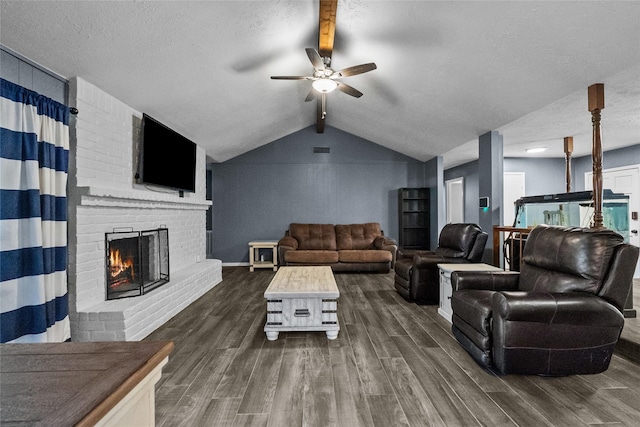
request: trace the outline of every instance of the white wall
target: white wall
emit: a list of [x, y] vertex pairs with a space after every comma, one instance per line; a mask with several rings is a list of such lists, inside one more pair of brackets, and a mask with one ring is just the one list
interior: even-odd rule
[[[182, 306], [198, 297], [215, 284], [214, 276], [181, 290], [181, 297], [169, 296], [169, 291], [177, 285], [175, 278], [191, 281], [185, 270], [199, 271], [208, 268], [196, 264], [216, 264], [206, 261], [206, 210], [210, 204], [205, 197], [205, 152], [198, 147], [197, 156], [196, 192], [179, 198], [177, 191], [165, 190], [156, 191], [133, 183], [142, 114], [79, 77], [70, 80], [70, 104], [78, 108], [79, 113], [71, 125], [71, 138], [69, 184], [69, 296], [73, 340], [98, 340], [140, 338], [151, 331], [142, 323], [162, 325], [165, 313], [177, 313], [176, 308], [165, 304]], [[171, 282], [144, 296], [117, 301], [105, 301], [105, 234], [117, 228], [127, 227], [137, 230], [155, 229], [165, 225], [169, 230], [170, 264]], [[131, 331], [113, 331], [110, 324], [126, 312], [135, 312], [140, 323]], [[161, 316], [148, 310], [150, 299], [156, 300], [163, 295], [168, 298], [162, 305]], [[81, 330], [82, 320], [90, 330]], [[142, 304], [135, 311], [130, 308]], [[105, 322], [99, 323], [101, 316]]]

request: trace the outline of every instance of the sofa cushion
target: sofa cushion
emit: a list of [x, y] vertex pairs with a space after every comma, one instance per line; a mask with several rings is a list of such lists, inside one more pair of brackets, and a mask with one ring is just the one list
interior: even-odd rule
[[286, 263], [306, 264], [310, 265], [315, 264], [330, 264], [337, 263], [339, 259], [338, 252], [326, 250], [296, 250], [286, 252], [284, 256]]
[[339, 250], [353, 250], [374, 249], [374, 242], [375, 238], [382, 235], [379, 223], [367, 223], [363, 224], [335, 225], [337, 248]]
[[336, 239], [335, 228], [333, 224], [307, 224], [291, 223], [289, 229], [289, 235], [297, 240], [299, 244], [298, 250], [336, 250]]
[[351, 263], [392, 262], [392, 256], [391, 252], [383, 250], [342, 250], [338, 252], [340, 262]]

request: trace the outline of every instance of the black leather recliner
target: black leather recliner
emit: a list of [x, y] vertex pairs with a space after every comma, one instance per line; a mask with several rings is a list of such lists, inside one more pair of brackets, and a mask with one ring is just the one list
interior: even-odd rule
[[566, 227], [537, 226], [529, 235], [520, 272], [453, 272], [451, 278], [454, 291], [452, 297], [453, 320], [452, 331], [459, 342], [480, 365], [503, 374], [570, 375], [575, 374], [596, 374], [607, 369], [624, 324], [623, 308], [630, 291], [639, 248], [623, 243], [623, 237], [613, 231]]
[[406, 299], [417, 303], [434, 304], [439, 304], [439, 272], [436, 264], [445, 263], [477, 263], [481, 262], [488, 236], [477, 224], [446, 224], [440, 233], [438, 248], [434, 251], [408, 251], [398, 250], [395, 267], [395, 287], [398, 293]]

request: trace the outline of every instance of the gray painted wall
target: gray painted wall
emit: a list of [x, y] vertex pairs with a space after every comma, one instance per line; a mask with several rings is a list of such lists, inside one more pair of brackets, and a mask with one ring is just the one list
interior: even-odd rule
[[[632, 165], [636, 165], [640, 164], [640, 143], [635, 145], [615, 150], [607, 151], [603, 152], [603, 169], [615, 168]], [[586, 156], [579, 158], [573, 160], [573, 174], [572, 179], [575, 184], [575, 191], [584, 191], [585, 187], [584, 177], [586, 172], [592, 171], [592, 160], [591, 156]]]
[[494, 224], [501, 224], [503, 213], [503, 179], [504, 165], [503, 146], [504, 144], [503, 137], [498, 131], [489, 131], [479, 137], [478, 143], [479, 147], [478, 172], [479, 178], [479, 193], [480, 197], [488, 197], [489, 204], [489, 208], [478, 209], [479, 220], [478, 224], [482, 229], [488, 233], [488, 237], [483, 257], [483, 262], [488, 263], [492, 261], [493, 253], [493, 235], [490, 231]]
[[[213, 223], [214, 257], [226, 263], [248, 262], [248, 241], [260, 239], [280, 239], [291, 222], [341, 224], [371, 222], [379, 222], [386, 235], [398, 239], [398, 189], [404, 187], [424, 187], [426, 182], [424, 163], [350, 134], [328, 126], [323, 134], [317, 134], [312, 126], [224, 162], [211, 164], [213, 189]], [[314, 154], [312, 149], [317, 146], [330, 148], [330, 154]]]
[[[560, 193], [564, 193], [566, 189], [565, 164], [565, 160], [561, 158], [505, 158], [503, 163], [504, 165], [504, 172], [525, 172], [525, 195], [528, 196]], [[575, 181], [572, 176], [572, 188]]]
[[442, 156], [437, 156], [425, 163], [425, 187], [431, 188], [430, 195], [430, 249], [435, 249], [438, 245], [438, 240], [440, 232], [446, 223], [445, 187], [444, 182], [444, 161]]

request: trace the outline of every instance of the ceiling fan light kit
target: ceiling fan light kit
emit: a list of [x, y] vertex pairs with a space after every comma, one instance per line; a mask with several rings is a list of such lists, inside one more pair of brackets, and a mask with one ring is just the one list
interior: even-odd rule
[[328, 93], [334, 90], [339, 85], [335, 81], [329, 78], [323, 78], [315, 80], [312, 84], [313, 88], [319, 92], [324, 93]]

